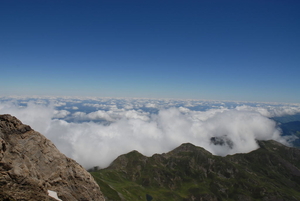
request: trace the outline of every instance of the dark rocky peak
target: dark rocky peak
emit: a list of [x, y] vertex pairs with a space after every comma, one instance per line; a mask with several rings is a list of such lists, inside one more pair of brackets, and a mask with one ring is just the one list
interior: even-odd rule
[[22, 134], [28, 131], [32, 130], [30, 126], [22, 124], [22, 122], [15, 117], [8, 114], [3, 114], [5, 115], [0, 115], [0, 128], [2, 133], [5, 134]]
[[171, 151], [172, 152], [191, 152], [196, 151], [194, 150], [198, 148], [194, 145], [190, 143], [184, 143], [182, 144], [178, 147]]
[[190, 143], [183, 143], [178, 147], [171, 151], [167, 153], [159, 154], [154, 154], [153, 156], [149, 157], [145, 156], [137, 151], [135, 150], [130, 152], [126, 154], [121, 155], [118, 157], [110, 164], [109, 169], [134, 169], [138, 166], [143, 166], [147, 165], [147, 163], [151, 164], [151, 165], [159, 163], [165, 163], [167, 159], [172, 158], [179, 158], [192, 156], [197, 155], [202, 155], [203, 157], [212, 156], [212, 154], [204, 149], [200, 147], [198, 147]]
[[205, 158], [213, 156], [212, 154], [203, 148], [202, 147], [198, 147], [190, 143], [183, 143], [178, 147], [171, 151], [167, 153], [162, 155], [163, 157], [167, 159], [171, 157], [174, 158], [189, 157], [193, 157], [195, 156], [200, 157], [200, 156]]
[[42, 135], [30, 128], [30, 126], [22, 124], [17, 118], [10, 115], [0, 115], [0, 200], [7, 201], [17, 200], [21, 201], [30, 200], [57, 200], [70, 201], [77, 200], [88, 201], [92, 200], [96, 201], [100, 201], [104, 200], [102, 193], [94, 180], [88, 172], [81, 166], [73, 160], [60, 153], [53, 143]]
[[232, 149], [234, 145], [231, 139], [229, 139], [225, 134], [224, 136], [218, 137], [211, 137], [210, 139], [210, 143], [216, 145], [222, 146], [226, 146], [230, 148], [231, 149]]
[[110, 168], [115, 169], [122, 169], [131, 168], [135, 168], [137, 163], [145, 163], [148, 158], [137, 151], [135, 150], [125, 154], [121, 155], [118, 157], [111, 163]]

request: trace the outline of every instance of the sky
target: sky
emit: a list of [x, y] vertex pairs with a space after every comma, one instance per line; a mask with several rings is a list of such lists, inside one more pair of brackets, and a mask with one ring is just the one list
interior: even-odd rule
[[0, 96], [19, 95], [125, 97], [202, 99], [225, 100], [285, 102], [300, 103], [299, 87], [300, 83], [300, 1], [296, 0], [281, 1], [277, 0], [231, 0], [189, 1], [169, 0], [133, 1], [59, 0], [12, 0], [0, 2], [0, 58], [1, 84]]

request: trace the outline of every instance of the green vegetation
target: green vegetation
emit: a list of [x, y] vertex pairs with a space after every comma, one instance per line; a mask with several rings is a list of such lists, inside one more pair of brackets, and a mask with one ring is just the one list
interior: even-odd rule
[[295, 148], [290, 148], [273, 141], [267, 141], [265, 142], [258, 142], [261, 148], [248, 154], [240, 154], [224, 157], [213, 156], [208, 152], [201, 148], [190, 144], [184, 144], [169, 153], [160, 155], [156, 154], [151, 157], [146, 157], [135, 151], [128, 153], [117, 158], [108, 168], [96, 171], [91, 173], [99, 185], [107, 200], [151, 200], [155, 201], [164, 200], [270, 200], [278, 199], [285, 200], [300, 200], [300, 150]]

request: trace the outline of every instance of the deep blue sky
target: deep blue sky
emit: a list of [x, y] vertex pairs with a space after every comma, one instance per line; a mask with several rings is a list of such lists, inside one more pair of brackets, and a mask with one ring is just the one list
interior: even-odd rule
[[235, 0], [210, 0], [200, 1], [164, 0], [108, 1], [44, 0], [7, 0], [0, 3], [0, 86], [0, 95], [53, 95], [165, 98], [184, 98], [285, 102], [300, 102], [300, 0], [293, 0]]

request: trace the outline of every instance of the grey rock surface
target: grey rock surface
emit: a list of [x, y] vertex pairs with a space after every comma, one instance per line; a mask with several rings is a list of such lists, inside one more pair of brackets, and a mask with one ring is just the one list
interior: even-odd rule
[[75, 161], [67, 157], [60, 152], [51, 141], [39, 133], [33, 130], [30, 126], [22, 124], [17, 118], [10, 115], [0, 115], [0, 200], [48, 200], [50, 201], [57, 200], [47, 195], [49, 190], [56, 192], [59, 198], [64, 201], [73, 201], [77, 200], [84, 201], [100, 201], [105, 200], [99, 187], [90, 174], [80, 165]]

